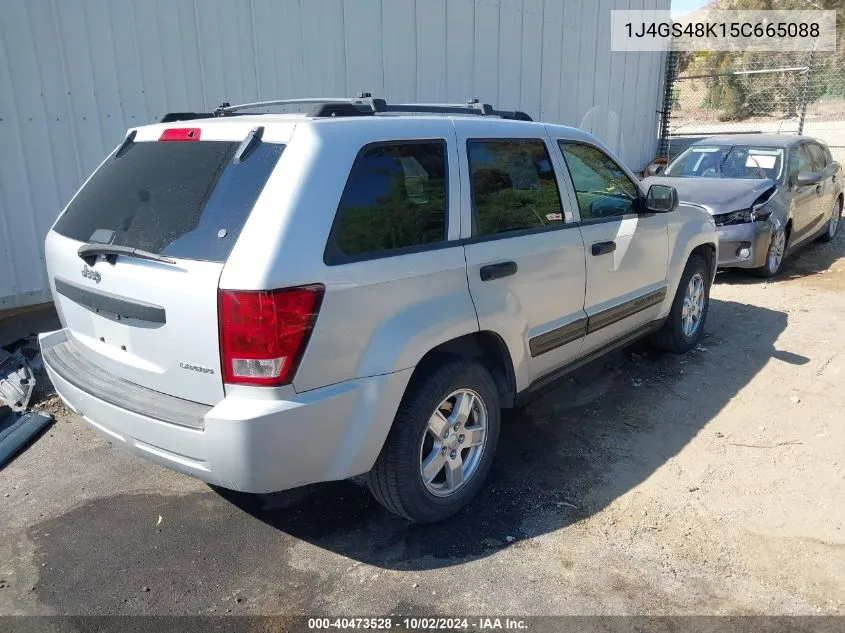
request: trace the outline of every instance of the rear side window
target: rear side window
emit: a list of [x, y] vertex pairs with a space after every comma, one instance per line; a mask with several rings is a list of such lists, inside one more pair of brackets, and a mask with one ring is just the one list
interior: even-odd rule
[[553, 227], [563, 224], [562, 208], [554, 172], [545, 143], [538, 139], [516, 139], [512, 140], [468, 140], [467, 146], [468, 151], [475, 226], [473, 233], [480, 236], [521, 230]]
[[405, 252], [428, 245], [445, 241], [447, 236], [447, 176], [446, 143], [442, 140], [380, 143], [364, 147], [355, 160], [340, 201], [325, 254], [326, 263], [333, 264]]
[[112, 156], [106, 161], [77, 195], [54, 227], [57, 232], [72, 239], [84, 242], [95, 241], [134, 247], [170, 257], [222, 262], [226, 260], [284, 147], [280, 144], [262, 143], [240, 163], [232, 163], [239, 142], [201, 141], [197, 142], [134, 142], [118, 157]]

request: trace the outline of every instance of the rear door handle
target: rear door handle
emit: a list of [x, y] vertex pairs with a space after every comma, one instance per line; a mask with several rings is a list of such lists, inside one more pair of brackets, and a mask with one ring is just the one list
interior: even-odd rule
[[506, 261], [493, 264], [484, 265], [480, 269], [480, 277], [482, 281], [489, 281], [505, 277], [516, 274], [518, 268], [516, 262], [512, 261]]
[[616, 248], [616, 245], [614, 241], [607, 241], [605, 242], [600, 242], [592, 244], [592, 255], [597, 256], [613, 252]]

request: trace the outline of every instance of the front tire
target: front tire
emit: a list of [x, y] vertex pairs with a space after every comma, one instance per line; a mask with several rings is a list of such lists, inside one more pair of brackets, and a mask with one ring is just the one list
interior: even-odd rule
[[818, 238], [820, 242], [830, 242], [834, 237], [836, 233], [842, 213], [842, 198], [839, 198], [835, 203], [829, 220], [825, 228], [825, 232]]
[[683, 272], [669, 315], [661, 328], [654, 336], [655, 346], [659, 349], [676, 354], [685, 353], [699, 343], [702, 337], [709, 307], [709, 298], [711, 274], [708, 265], [700, 255], [691, 255]]
[[781, 269], [786, 251], [788, 239], [784, 228], [777, 228], [773, 232], [766, 256], [766, 260], [763, 266], [752, 270], [757, 275], [764, 278], [773, 278]]
[[404, 396], [382, 450], [368, 476], [371, 494], [387, 509], [415, 523], [432, 523], [444, 520], [463, 509], [479, 491], [489, 473], [498, 440], [500, 425], [500, 408], [497, 388], [488, 371], [477, 362], [462, 360], [447, 360], [442, 364], [414, 379]]

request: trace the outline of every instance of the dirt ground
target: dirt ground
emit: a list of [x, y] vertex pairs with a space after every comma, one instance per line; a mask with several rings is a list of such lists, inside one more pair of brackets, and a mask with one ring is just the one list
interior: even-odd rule
[[813, 245], [791, 260], [783, 277], [767, 283], [736, 273], [721, 273], [713, 290], [706, 339], [696, 351], [682, 357], [656, 355], [641, 344], [586, 368], [523, 410], [507, 416], [492, 481], [468, 510], [441, 526], [413, 527], [379, 509], [359, 482], [336, 482], [260, 497], [224, 493], [126, 454], [49, 398], [38, 406], [55, 414], [56, 424], [0, 473], [0, 614], [485, 614], [844, 614], [845, 590], [845, 229], [831, 245]]

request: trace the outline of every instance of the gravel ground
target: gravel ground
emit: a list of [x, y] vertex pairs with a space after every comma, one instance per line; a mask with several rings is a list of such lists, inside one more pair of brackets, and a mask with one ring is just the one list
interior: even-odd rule
[[813, 245], [791, 260], [783, 276], [768, 283], [735, 273], [721, 273], [713, 290], [706, 340], [685, 357], [660, 356], [640, 344], [588, 367], [524, 409], [507, 416], [491, 482], [469, 509], [444, 525], [413, 527], [379, 509], [358, 481], [335, 482], [257, 498], [226, 493], [137, 459], [109, 444], [47, 394], [36, 407], [54, 414], [56, 423], [0, 475], [0, 614], [485, 614], [845, 614], [845, 394], [845, 232], [831, 245]]

